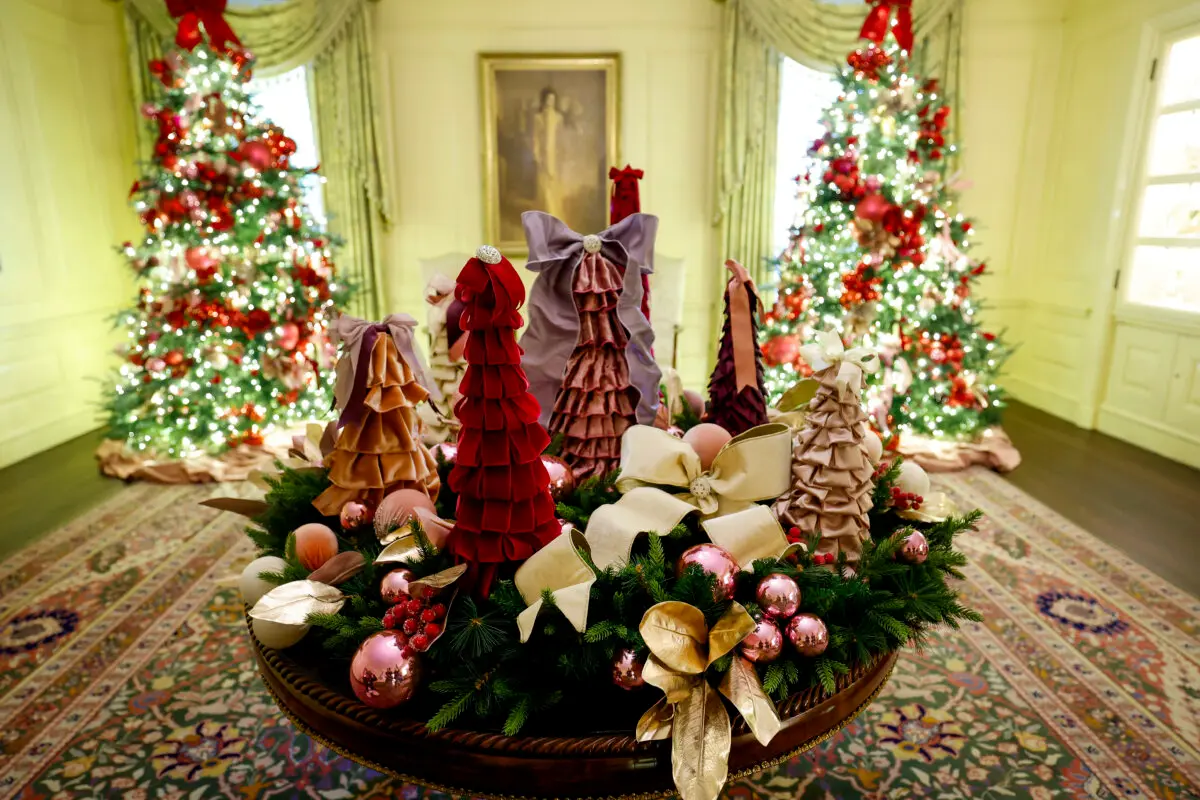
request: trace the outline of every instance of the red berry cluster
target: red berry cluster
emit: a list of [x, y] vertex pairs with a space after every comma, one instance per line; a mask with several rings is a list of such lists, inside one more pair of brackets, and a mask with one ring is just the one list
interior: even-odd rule
[[870, 43], [865, 50], [856, 50], [848, 56], [847, 63], [857, 72], [868, 79], [873, 81], [878, 80], [880, 70], [891, 62], [891, 58], [886, 52]]
[[900, 511], [915, 510], [919, 509], [923, 502], [923, 497], [914, 493], [907, 493], [902, 491], [897, 487], [893, 486], [891, 489], [891, 498], [893, 510]]
[[402, 600], [387, 610], [382, 621], [384, 628], [391, 630], [399, 630], [403, 645], [417, 651], [424, 652], [442, 631], [442, 627], [439, 621], [445, 619], [446, 607], [441, 603], [429, 604], [425, 601], [414, 599]]
[[[799, 527], [793, 526], [787, 530], [786, 536], [790, 544], [804, 543], [805, 539], [804, 535]], [[821, 554], [815, 553], [811, 556], [812, 563], [817, 566], [834, 563], [836, 559], [833, 553], [829, 553]]]

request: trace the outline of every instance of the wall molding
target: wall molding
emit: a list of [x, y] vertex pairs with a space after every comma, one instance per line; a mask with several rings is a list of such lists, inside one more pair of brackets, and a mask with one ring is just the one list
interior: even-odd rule
[[1135, 445], [1196, 468], [1200, 468], [1200, 438], [1188, 434], [1185, 430], [1158, 422], [1141, 418], [1121, 409], [1103, 405], [1098, 414], [1098, 428], [1105, 433]]

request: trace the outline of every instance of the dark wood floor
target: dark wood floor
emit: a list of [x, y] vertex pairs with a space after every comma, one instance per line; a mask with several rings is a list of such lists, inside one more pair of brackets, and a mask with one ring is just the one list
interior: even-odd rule
[[[1098, 433], [1082, 430], [1060, 419], [1015, 402], [1010, 405], [1004, 426], [1022, 453], [1023, 463], [1008, 479], [1023, 490], [1180, 587], [1200, 597], [1200, 472]], [[100, 439], [98, 431], [71, 441], [0, 471], [0, 507], [7, 511], [0, 537], [0, 558], [74, 518], [122, 488], [124, 483], [100, 476], [92, 454]]]
[[1097, 432], [1084, 430], [1049, 414], [1014, 402], [1005, 414], [1004, 427], [1022, 454], [1022, 465], [1007, 477], [1011, 482], [1099, 538], [1128, 553], [1132, 558], [1181, 588], [1200, 597], [1200, 472]]

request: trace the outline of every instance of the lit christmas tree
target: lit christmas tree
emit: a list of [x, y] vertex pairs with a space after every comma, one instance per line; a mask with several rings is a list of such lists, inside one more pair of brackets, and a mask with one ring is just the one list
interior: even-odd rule
[[147, 233], [140, 241], [123, 245], [138, 282], [137, 305], [117, 316], [129, 335], [123, 362], [108, 399], [109, 437], [124, 440], [132, 450], [179, 458], [202, 451], [215, 453], [238, 444], [260, 445], [269, 429], [327, 415], [331, 404], [332, 374], [324, 375], [335, 355], [326, 328], [349, 292], [336, 281], [329, 240], [303, 206], [300, 180], [311, 171], [289, 166], [296, 145], [279, 128], [259, 120], [245, 89], [252, 63], [222, 19], [202, 25], [185, 15], [176, 41], [180, 48], [148, 66], [166, 89], [157, 105], [149, 104], [142, 111], [157, 124], [158, 136], [148, 165], [130, 192]]
[[945, 160], [957, 149], [947, 139], [948, 108], [935, 80], [918, 78], [910, 72], [911, 22], [904, 4], [879, 0], [863, 26], [864, 47], [851, 54], [840, 76], [841, 93], [822, 118], [826, 132], [809, 150], [815, 166], [797, 179], [806, 207], [777, 266], [779, 294], [760, 337], [771, 403], [808, 370], [800, 355], [800, 344], [819, 330], [836, 329], [849, 347], [866, 342], [880, 351], [886, 369], [872, 378], [866, 405], [874, 425], [886, 434], [896, 431], [939, 437], [968, 437], [997, 422], [1003, 403], [995, 377], [1010, 350], [995, 336], [980, 329], [972, 288], [986, 266], [970, 256], [972, 223], [959, 213]]

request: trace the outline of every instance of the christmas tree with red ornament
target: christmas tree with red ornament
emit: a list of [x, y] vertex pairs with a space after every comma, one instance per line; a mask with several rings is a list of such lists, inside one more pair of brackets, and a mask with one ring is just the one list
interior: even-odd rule
[[128, 332], [122, 363], [107, 400], [109, 438], [124, 440], [130, 449], [164, 457], [183, 457], [199, 452], [217, 453], [236, 444], [260, 444], [272, 426], [285, 426], [328, 413], [333, 382], [324, 376], [335, 354], [326, 329], [349, 293], [336, 279], [329, 239], [303, 205], [300, 182], [310, 171], [289, 164], [296, 145], [281, 129], [260, 118], [246, 91], [253, 61], [220, 15], [182, 14], [175, 49], [148, 66], [162, 90], [158, 99], [141, 110], [158, 131], [154, 148], [130, 193], [145, 233], [123, 247], [138, 284], [135, 306], [118, 315], [117, 323]]
[[947, 129], [951, 109], [936, 80], [920, 77], [911, 71], [912, 22], [906, 3], [881, 1], [874, 3], [862, 30], [863, 42], [840, 73], [841, 93], [822, 117], [826, 133], [809, 147], [814, 166], [797, 180], [806, 207], [777, 266], [779, 291], [760, 338], [771, 401], [810, 371], [800, 355], [800, 345], [816, 331], [836, 329], [849, 347], [868, 342], [880, 351], [885, 368], [872, 377], [866, 400], [872, 422], [882, 433], [912, 433], [943, 438], [970, 437], [998, 421], [1003, 404], [996, 376], [1010, 350], [1000, 339], [980, 327], [974, 290], [987, 265], [972, 257], [972, 223], [960, 213], [949, 159], [955, 151]]

